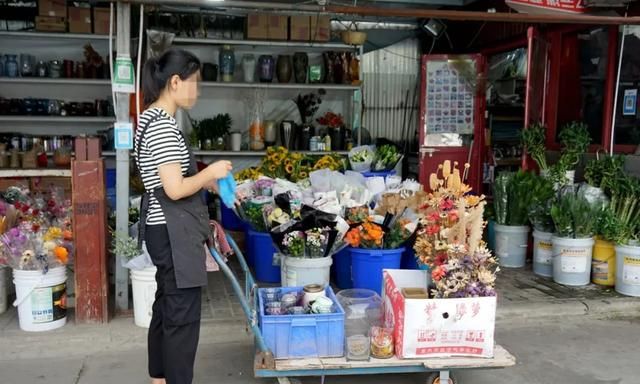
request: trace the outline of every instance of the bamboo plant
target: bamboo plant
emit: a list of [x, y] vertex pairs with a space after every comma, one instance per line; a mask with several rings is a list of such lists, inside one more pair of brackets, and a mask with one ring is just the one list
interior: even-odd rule
[[536, 123], [529, 126], [525, 129], [521, 131], [520, 137], [523, 147], [526, 151], [536, 163], [541, 171], [547, 171], [549, 167], [546, 160], [546, 148], [545, 144], [546, 136], [546, 126], [541, 123]]
[[596, 222], [593, 218], [595, 218], [596, 210], [585, 198], [574, 193], [574, 192], [562, 194], [557, 201], [552, 204], [551, 211], [551, 215], [555, 228], [555, 232], [559, 237], [580, 239], [592, 237], [596, 229]]
[[532, 194], [530, 193], [534, 186], [534, 181], [535, 175], [530, 172], [520, 171], [516, 173], [503, 173], [499, 174], [494, 183], [494, 205], [496, 216], [496, 223], [501, 225], [518, 226], [522, 226], [528, 224], [528, 213], [532, 200]]

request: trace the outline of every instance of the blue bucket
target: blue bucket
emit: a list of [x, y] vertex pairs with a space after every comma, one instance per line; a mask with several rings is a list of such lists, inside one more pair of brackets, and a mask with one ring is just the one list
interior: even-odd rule
[[401, 269], [412, 270], [416, 270], [421, 269], [416, 259], [415, 252], [412, 245], [411, 246], [407, 246], [405, 251], [403, 254], [401, 262]]
[[225, 229], [233, 231], [240, 231], [245, 229], [245, 225], [243, 221], [238, 217], [232, 209], [228, 208], [225, 204], [221, 202], [220, 204], [221, 210], [221, 219], [222, 225]]
[[268, 283], [280, 283], [281, 279], [281, 275], [280, 266], [273, 266], [273, 257], [276, 251], [269, 233], [256, 232], [250, 229], [248, 231], [248, 245], [249, 251], [253, 258], [255, 273], [258, 281]]
[[495, 221], [491, 220], [489, 220], [487, 226], [487, 245], [489, 249], [490, 250], [495, 253]]
[[362, 174], [365, 178], [374, 177], [381, 177], [386, 178], [386, 177], [391, 175], [395, 175], [396, 173], [395, 169], [387, 171], [370, 171], [362, 172]]
[[344, 249], [337, 253], [333, 255], [333, 263], [332, 267], [334, 276], [334, 281], [336, 285], [339, 289], [350, 289], [353, 287], [352, 276], [351, 272], [352, 266], [351, 254], [348, 246], [344, 248]]
[[405, 247], [401, 247], [396, 249], [369, 249], [351, 248], [353, 288], [360, 288], [369, 289], [381, 294], [382, 289], [383, 269], [400, 269], [402, 256], [405, 251]]

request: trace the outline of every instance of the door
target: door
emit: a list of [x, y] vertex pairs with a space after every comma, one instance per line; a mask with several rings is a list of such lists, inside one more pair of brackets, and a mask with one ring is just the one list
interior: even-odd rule
[[462, 175], [465, 162], [471, 165], [466, 182], [476, 191], [480, 189], [481, 161], [481, 150], [484, 140], [484, 121], [486, 80], [484, 58], [480, 55], [424, 55], [421, 64], [421, 90], [419, 127], [420, 137], [420, 155], [419, 180], [428, 191], [430, 174], [437, 173], [439, 164], [447, 160], [457, 163]]

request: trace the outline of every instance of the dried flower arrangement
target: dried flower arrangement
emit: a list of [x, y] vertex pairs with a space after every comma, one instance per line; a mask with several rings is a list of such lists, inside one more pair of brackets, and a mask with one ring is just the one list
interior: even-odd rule
[[499, 270], [496, 258], [491, 253], [481, 239], [485, 223], [483, 217], [484, 208], [486, 204], [484, 196], [470, 195], [471, 189], [465, 182], [470, 165], [465, 163], [462, 174], [457, 162], [446, 161], [438, 167], [438, 171], [430, 175], [430, 187], [432, 191], [428, 196], [426, 202], [419, 208], [422, 214], [421, 228], [418, 232], [414, 248], [419, 261], [430, 267], [435, 287], [432, 293], [435, 298], [453, 298], [495, 296], [495, 286], [496, 274]]

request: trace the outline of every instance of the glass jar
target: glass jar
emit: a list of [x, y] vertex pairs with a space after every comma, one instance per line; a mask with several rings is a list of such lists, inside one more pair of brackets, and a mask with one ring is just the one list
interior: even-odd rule
[[14, 78], [18, 76], [18, 68], [17, 55], [14, 55], [8, 54], [7, 57], [5, 64], [5, 73], [7, 77], [12, 77]]
[[45, 62], [40, 60], [36, 66], [36, 70], [35, 72], [37, 77], [46, 77], [47, 75], [47, 66]]
[[231, 82], [233, 81], [235, 65], [235, 55], [233, 50], [230, 45], [224, 45], [220, 51], [219, 56], [219, 64], [221, 77], [223, 82]]

